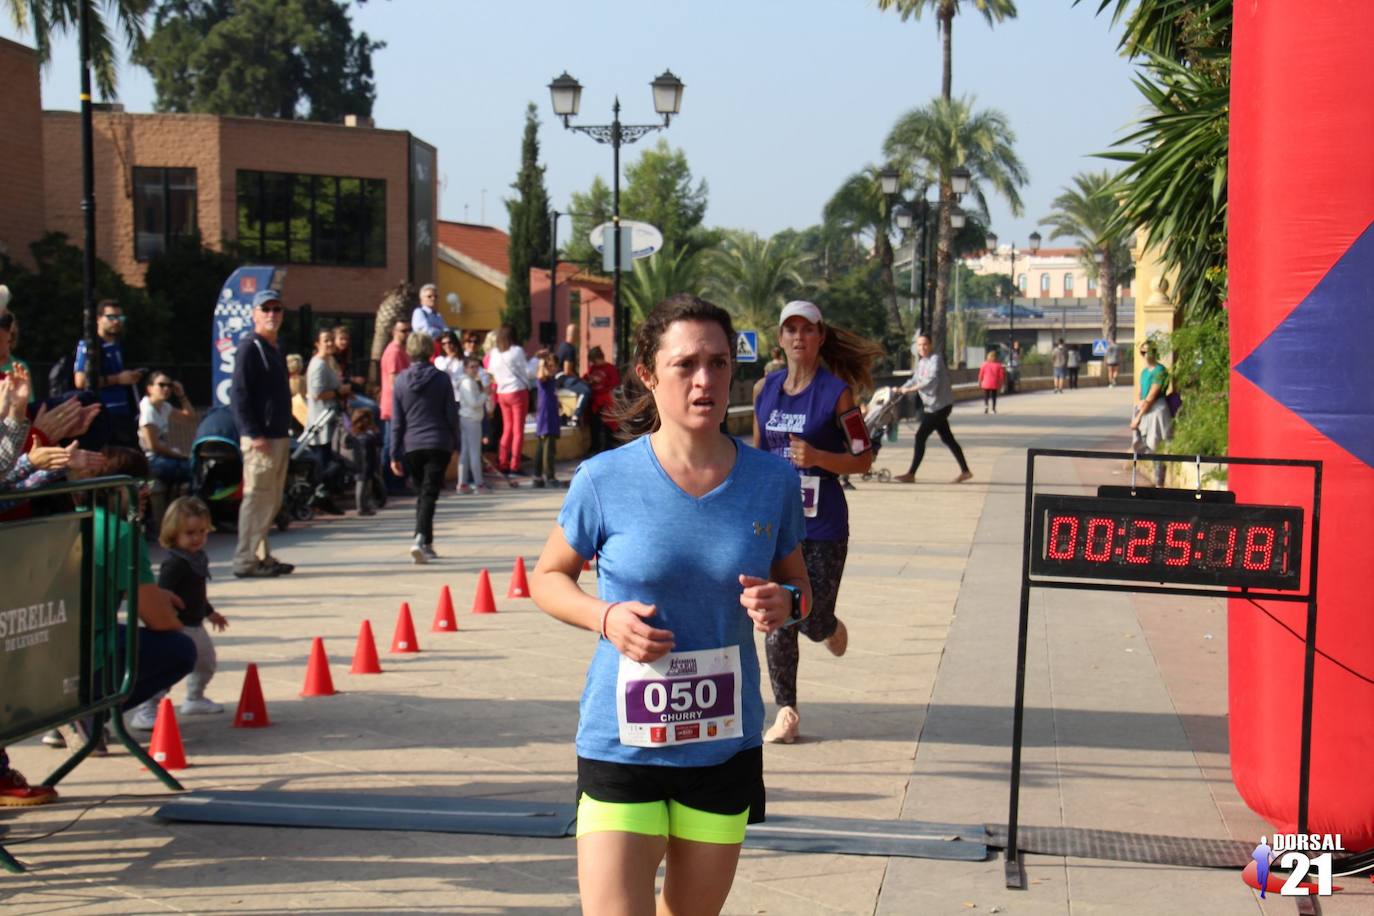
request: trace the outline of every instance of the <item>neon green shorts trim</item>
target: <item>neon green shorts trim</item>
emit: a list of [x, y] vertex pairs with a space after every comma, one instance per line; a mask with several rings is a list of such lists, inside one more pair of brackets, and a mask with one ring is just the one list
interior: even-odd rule
[[740, 845], [744, 839], [750, 810], [730, 815], [712, 813], [692, 808], [672, 800], [634, 803], [603, 802], [582, 793], [579, 799], [577, 814], [577, 837], [596, 832], [624, 832], [653, 836], [674, 837], [697, 842], [726, 845]]

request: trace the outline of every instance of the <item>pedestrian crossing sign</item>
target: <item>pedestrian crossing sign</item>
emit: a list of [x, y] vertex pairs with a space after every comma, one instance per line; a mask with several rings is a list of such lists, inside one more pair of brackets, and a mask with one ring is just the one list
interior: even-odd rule
[[1102, 338], [1092, 340], [1092, 355], [1095, 357], [1103, 357], [1107, 355], [1109, 343], [1108, 339]]
[[738, 362], [745, 363], [758, 362], [758, 331], [749, 330], [738, 332], [736, 350], [736, 358]]

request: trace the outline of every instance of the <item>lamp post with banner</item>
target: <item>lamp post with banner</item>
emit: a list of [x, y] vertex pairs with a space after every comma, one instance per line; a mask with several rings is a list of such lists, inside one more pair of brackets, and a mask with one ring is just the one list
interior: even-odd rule
[[649, 133], [668, 127], [672, 117], [680, 112], [684, 84], [670, 70], [666, 70], [651, 83], [655, 110], [663, 119], [663, 124], [627, 125], [620, 122], [620, 103], [617, 96], [612, 107], [613, 119], [610, 125], [591, 125], [571, 124], [570, 119], [579, 113], [582, 85], [565, 71], [548, 85], [555, 115], [561, 118], [566, 129], [587, 134], [600, 143], [610, 144], [613, 151], [612, 239], [608, 240], [612, 246], [613, 284], [613, 308], [616, 325], [616, 358], [621, 367], [628, 367], [630, 358], [628, 324], [621, 297], [622, 256], [620, 214], [620, 147], [637, 141]]

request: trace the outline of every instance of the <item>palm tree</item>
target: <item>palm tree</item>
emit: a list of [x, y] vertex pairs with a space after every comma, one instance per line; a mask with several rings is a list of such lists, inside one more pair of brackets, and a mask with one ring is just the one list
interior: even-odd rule
[[792, 242], [778, 242], [763, 239], [752, 233], [735, 232], [728, 235], [721, 247], [710, 255], [706, 284], [708, 294], [717, 300], [732, 313], [741, 329], [752, 329], [765, 332], [775, 327], [786, 293], [804, 283], [801, 271], [803, 257]]
[[91, 62], [101, 94], [106, 99], [115, 98], [117, 82], [117, 60], [113, 38], [106, 21], [113, 19], [132, 53], [142, 47], [144, 40], [143, 19], [152, 5], [152, 0], [6, 0], [15, 27], [21, 34], [31, 31], [40, 63], [47, 64], [51, 54], [51, 40], [54, 34], [79, 30], [82, 6], [88, 6], [91, 14], [88, 18], [88, 37]]
[[[942, 44], [942, 81], [941, 96], [946, 100], [951, 100], [952, 84], [952, 26], [954, 18], [961, 10], [961, 0], [876, 0], [879, 10], [896, 10], [904, 21], [914, 18], [919, 20], [927, 9], [934, 11]], [[1017, 16], [1014, 0], [968, 0], [990, 26]]]
[[[105, 20], [111, 13], [124, 33], [131, 52], [136, 55], [144, 44], [143, 20], [153, 0], [6, 0], [14, 24], [19, 32], [32, 31], [40, 63], [46, 63], [50, 59], [52, 33], [77, 30], [79, 43], [82, 147], [83, 273], [83, 336], [88, 352], [96, 352], [96, 324], [94, 291], [96, 268], [96, 244], [94, 174], [92, 143], [91, 69], [93, 64], [102, 97], [114, 98], [116, 82], [116, 63], [113, 45]], [[100, 384], [100, 360], [94, 360], [88, 377], [93, 388]], [[105, 9], [104, 16], [95, 7], [98, 1]]]
[[644, 260], [636, 261], [632, 272], [622, 281], [622, 295], [632, 312], [634, 325], [642, 322], [657, 304], [672, 295], [679, 293], [699, 294], [704, 290], [701, 278], [701, 256], [685, 247], [679, 248], [669, 244], [662, 250]]
[[937, 98], [924, 107], [913, 110], [899, 118], [885, 141], [884, 153], [913, 177], [913, 183], [938, 183], [939, 199], [935, 304], [931, 318], [932, 342], [937, 353], [943, 353], [952, 253], [951, 209], [955, 201], [949, 176], [960, 165], [970, 173], [969, 193], [979, 213], [987, 213], [986, 185], [1007, 200], [1013, 215], [1021, 215], [1022, 203], [1017, 189], [1027, 182], [1027, 172], [1013, 149], [1015, 137], [1004, 114], [994, 109], [974, 111], [972, 96], [949, 100]]
[[1120, 206], [1111, 172], [1081, 172], [1073, 177], [1073, 185], [1065, 189], [1052, 203], [1053, 211], [1039, 222], [1050, 230], [1052, 239], [1068, 237], [1074, 239], [1082, 249], [1082, 263], [1089, 277], [1097, 281], [1101, 300], [1103, 337], [1111, 341], [1117, 340], [1117, 286], [1126, 280], [1132, 268], [1130, 248], [1125, 234], [1112, 231]]
[[887, 306], [889, 330], [899, 338], [904, 338], [906, 333], [897, 300], [893, 271], [894, 253], [889, 235], [892, 217], [889, 197], [882, 193], [879, 170], [872, 165], [850, 176], [824, 206], [823, 218], [826, 225], [838, 228], [855, 237], [871, 236], [873, 241], [873, 256], [881, 267], [883, 296]]

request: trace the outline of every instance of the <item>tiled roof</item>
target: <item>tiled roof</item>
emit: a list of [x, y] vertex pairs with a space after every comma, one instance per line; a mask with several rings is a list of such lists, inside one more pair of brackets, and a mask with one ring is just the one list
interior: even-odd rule
[[478, 261], [505, 276], [509, 276], [508, 248], [509, 238], [507, 233], [493, 227], [460, 222], [439, 220], [438, 225], [438, 242]]

